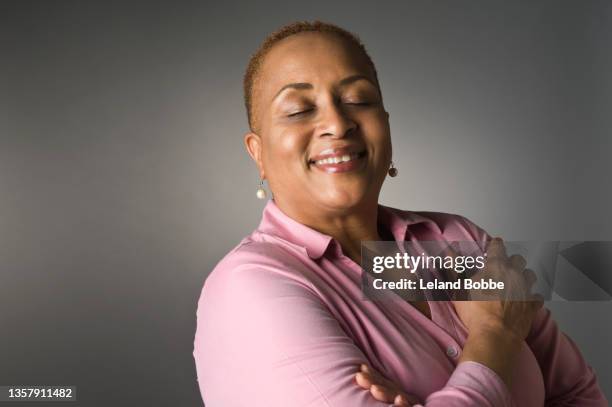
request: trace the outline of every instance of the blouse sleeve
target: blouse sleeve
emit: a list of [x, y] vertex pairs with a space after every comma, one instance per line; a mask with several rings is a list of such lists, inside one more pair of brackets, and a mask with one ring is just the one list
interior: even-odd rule
[[[546, 406], [562, 406], [601, 407], [608, 406], [608, 402], [598, 384], [596, 376], [592, 368], [587, 364], [578, 348], [572, 340], [559, 329], [550, 312], [546, 307], [542, 307], [536, 314], [530, 332], [525, 341], [538, 361], [545, 382]], [[460, 217], [461, 221], [472, 236], [484, 250], [491, 238], [487, 232], [466, 218]]]
[[[386, 407], [390, 405], [375, 400], [368, 391], [360, 388], [354, 380], [360, 364], [370, 362], [344, 331], [314, 291], [301, 283], [276, 271], [254, 266], [225, 270], [224, 276], [207, 280], [198, 307], [198, 323], [194, 346], [194, 355], [201, 394], [207, 407], [255, 406], [276, 407], [294, 406], [299, 407]], [[444, 388], [430, 395], [423, 405], [430, 407], [511, 406], [511, 398], [505, 386], [493, 371], [477, 363], [467, 362], [459, 365]]]
[[587, 364], [575, 343], [559, 329], [547, 308], [541, 308], [536, 315], [530, 332], [526, 341], [539, 363], [544, 379], [546, 399], [545, 406], [559, 406], [602, 407], [608, 406], [608, 402], [598, 384], [596, 376], [592, 368]]
[[345, 333], [336, 320], [312, 290], [301, 283], [277, 272], [254, 266], [239, 267], [224, 271], [223, 275], [206, 282], [198, 305], [194, 355], [200, 391], [206, 407], [288, 407], [316, 406], [337, 407], [388, 407], [390, 404], [379, 402], [355, 383], [355, 376], [361, 363], [367, 363], [366, 357]]

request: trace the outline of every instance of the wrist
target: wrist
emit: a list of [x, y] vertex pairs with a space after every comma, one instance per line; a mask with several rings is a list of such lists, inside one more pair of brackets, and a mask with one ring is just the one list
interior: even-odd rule
[[502, 380], [510, 387], [516, 356], [520, 351], [522, 344], [522, 339], [512, 331], [504, 328], [497, 328], [489, 327], [479, 327], [478, 329], [470, 331], [459, 362], [470, 361], [478, 362], [488, 367], [499, 375]]

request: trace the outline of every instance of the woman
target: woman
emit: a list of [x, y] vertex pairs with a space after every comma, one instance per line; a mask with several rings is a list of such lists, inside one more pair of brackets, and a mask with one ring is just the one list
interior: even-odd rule
[[358, 38], [333, 24], [302, 22], [286, 26], [269, 36], [252, 58], [245, 76], [245, 98], [250, 130], [244, 137], [246, 149], [256, 163], [262, 180], [257, 196], [264, 197], [263, 180], [267, 181], [274, 198], [266, 204], [260, 225], [218, 264], [206, 280], [198, 306], [198, 325], [193, 349], [200, 389], [207, 407], [254, 406], [302, 406], [355, 407], [401, 405], [452, 406], [607, 406], [594, 374], [572, 341], [558, 330], [548, 311], [537, 302], [374, 302], [363, 299], [360, 283], [361, 241], [472, 240], [520, 273], [525, 267], [524, 260], [505, 257], [502, 244], [462, 216], [439, 213], [402, 211], [377, 204], [381, 187], [388, 174], [395, 177], [389, 123], [373, 63]]

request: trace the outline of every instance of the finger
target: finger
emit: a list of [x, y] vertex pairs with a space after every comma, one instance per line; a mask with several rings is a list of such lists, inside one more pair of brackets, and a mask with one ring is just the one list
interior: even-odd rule
[[419, 405], [423, 404], [419, 398], [413, 395], [401, 393], [402, 396], [406, 399], [408, 406]]
[[536, 274], [530, 269], [525, 269], [521, 275], [522, 279], [521, 283], [521, 291], [525, 297], [525, 301], [537, 301], [540, 300], [532, 295], [533, 287], [537, 279]]
[[523, 273], [523, 276], [529, 288], [530, 287], [537, 281], [537, 276], [535, 272], [533, 270], [529, 269], [525, 269]]
[[367, 390], [371, 389], [370, 388], [374, 383], [371, 377], [368, 373], [362, 372], [358, 372], [355, 377], [357, 384], [361, 387]]
[[372, 390], [372, 387], [376, 386], [387, 395], [387, 399], [397, 398], [397, 396], [403, 396], [408, 401], [408, 405], [414, 404], [418, 404], [418, 399], [412, 396], [408, 396], [400, 390], [396, 384], [383, 376], [375, 369], [366, 364], [362, 364], [360, 367], [362, 371], [358, 375], [358, 380], [362, 383], [361, 387]]
[[385, 380], [385, 378], [375, 369], [367, 364], [362, 364], [361, 367], [362, 372], [368, 373], [372, 379], [375, 383], [382, 384]]
[[495, 258], [506, 258], [506, 254], [502, 239], [497, 237], [491, 240], [488, 245], [486, 251], [488, 259]]
[[383, 402], [390, 403], [394, 401], [397, 392], [394, 392], [381, 385], [375, 384], [370, 387], [370, 391], [373, 397], [378, 400]]
[[408, 395], [402, 393], [398, 395], [397, 395], [395, 399], [393, 404], [394, 406], [403, 407], [411, 407], [414, 405], [419, 405], [423, 404], [421, 402], [416, 396]]
[[541, 308], [544, 304], [544, 298], [541, 294], [537, 293], [536, 293], [531, 296], [532, 301], [531, 302], [532, 309], [537, 310]]
[[393, 402], [393, 405], [397, 407], [411, 407], [411, 405], [407, 398], [402, 394], [398, 394], [395, 398]]
[[522, 271], [525, 269], [526, 265], [527, 264], [525, 259], [521, 256], [516, 254], [509, 257], [509, 261], [513, 268], [514, 268], [518, 271]]

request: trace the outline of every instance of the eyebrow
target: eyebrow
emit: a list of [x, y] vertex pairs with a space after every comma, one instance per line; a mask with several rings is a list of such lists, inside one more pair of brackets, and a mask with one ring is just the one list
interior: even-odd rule
[[[284, 91], [288, 89], [296, 89], [300, 90], [307, 89], [312, 89], [313, 85], [309, 83], [301, 82], [297, 83], [290, 83], [283, 86], [275, 95], [271, 100], [274, 100]], [[357, 81], [360, 80], [365, 80], [372, 84], [375, 88], [376, 86], [371, 79], [364, 75], [355, 74], [357, 75], [352, 75], [343, 79], [339, 82], [339, 86], [342, 87]]]

